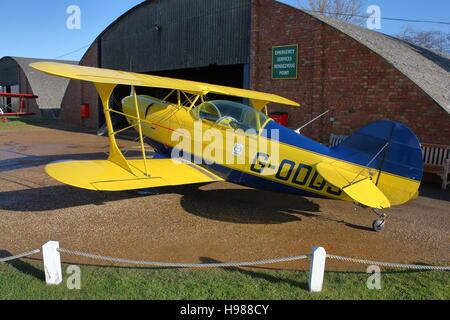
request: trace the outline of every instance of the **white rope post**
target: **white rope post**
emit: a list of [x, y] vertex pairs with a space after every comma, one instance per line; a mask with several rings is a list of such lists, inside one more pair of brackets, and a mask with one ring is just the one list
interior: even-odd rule
[[42, 249], [44, 266], [45, 272], [46, 283], [49, 285], [59, 285], [62, 281], [62, 275], [60, 253], [58, 252], [59, 246], [59, 242], [55, 241], [50, 241], [43, 245]]
[[320, 292], [322, 291], [326, 259], [326, 252], [324, 248], [320, 247], [314, 247], [312, 253], [310, 265], [309, 284], [309, 292]]

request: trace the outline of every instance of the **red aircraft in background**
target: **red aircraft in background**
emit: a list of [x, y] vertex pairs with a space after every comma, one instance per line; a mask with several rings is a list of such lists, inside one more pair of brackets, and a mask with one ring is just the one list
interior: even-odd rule
[[12, 104], [7, 104], [9, 103], [4, 104], [0, 103], [0, 121], [6, 122], [8, 121], [7, 117], [16, 116], [26, 116], [35, 115], [35, 113], [30, 113], [29, 108], [26, 102], [26, 99], [36, 99], [39, 97], [31, 94], [2, 93], [0, 93], [0, 98], [20, 99], [20, 105], [19, 110], [14, 110]]

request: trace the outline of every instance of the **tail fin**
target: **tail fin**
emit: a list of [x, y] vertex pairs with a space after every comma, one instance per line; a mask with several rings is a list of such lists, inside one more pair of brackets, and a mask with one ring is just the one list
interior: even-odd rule
[[422, 151], [419, 140], [413, 132], [403, 124], [391, 121], [379, 121], [370, 124], [358, 131], [336, 147], [331, 149], [331, 153], [336, 157], [364, 166], [371, 168], [376, 172], [374, 176], [373, 181], [388, 198], [393, 205], [401, 204], [417, 196], [417, 192], [423, 176], [423, 160]]

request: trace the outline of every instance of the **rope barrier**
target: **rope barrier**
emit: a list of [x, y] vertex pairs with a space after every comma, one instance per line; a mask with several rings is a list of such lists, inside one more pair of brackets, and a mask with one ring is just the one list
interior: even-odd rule
[[[60, 247], [57, 251], [68, 254], [107, 261], [122, 263], [142, 265], [161, 267], [197, 268], [235, 267], [246, 266], [269, 264], [283, 262], [287, 262], [309, 258], [312, 256], [310, 254], [285, 258], [272, 259], [246, 262], [224, 263], [204, 263], [200, 264], [190, 263], [175, 263], [153, 262], [116, 258], [68, 250]], [[332, 255], [327, 255], [327, 258], [349, 262], [397, 268], [431, 270], [441, 270], [446, 271], [450, 270], [450, 267], [442, 266], [415, 265], [407, 264], [402, 264], [381, 262], [344, 257]]]
[[205, 263], [201, 264], [185, 263], [173, 263], [155, 262], [151, 262], [139, 260], [133, 260], [117, 258], [103, 256], [74, 251], [69, 250], [60, 248], [56, 251], [63, 253], [74, 255], [81, 256], [89, 258], [115, 262], [121, 263], [142, 265], [158, 267], [164, 267], [187, 268], [207, 268], [230, 267], [239, 267], [255, 265], [260, 265], [276, 263], [281, 262], [288, 262], [307, 258], [311, 255], [304, 255], [286, 258], [263, 260], [246, 262], [228, 263]]
[[[270, 264], [284, 262], [290, 262], [304, 259], [311, 258], [312, 254], [308, 254], [284, 258], [260, 260], [245, 262], [219, 263], [176, 263], [154, 262], [139, 260], [134, 260], [110, 257], [87, 253], [58, 248], [57, 251], [62, 253], [107, 261], [120, 263], [142, 265], [158, 267], [191, 268], [202, 268], [239, 267]], [[450, 271], [450, 266], [438, 266], [422, 265], [404, 264], [383, 262], [345, 257], [328, 254], [325, 257], [332, 259], [347, 262], [396, 268], [423, 270], [431, 270]], [[4, 258], [0, 258], [0, 263], [15, 260], [36, 254], [42, 252], [41, 248], [35, 250]]]
[[332, 255], [327, 254], [327, 258], [343, 261], [364, 264], [382, 266], [386, 267], [399, 268], [409, 269], [426, 270], [435, 270], [450, 271], [450, 267], [444, 266], [436, 266], [422, 265], [402, 264], [394, 263], [380, 262], [368, 260], [358, 259], [338, 256]]
[[[68, 250], [66, 249], [60, 248], [56, 250], [63, 253], [101, 260], [121, 263], [143, 265], [159, 267], [198, 268], [237, 267], [270, 264], [274, 263], [287, 262], [310, 258], [312, 254], [308, 254], [285, 258], [272, 259], [246, 262], [224, 263], [204, 263], [200, 264], [190, 263], [175, 263], [153, 262], [116, 258]], [[349, 262], [372, 265], [375, 265], [387, 267], [411, 269], [424, 270], [436, 270], [449, 271], [450, 267], [444, 266], [415, 265], [407, 264], [390, 263], [344, 257], [333, 255], [327, 255], [327, 258]]]
[[13, 256], [4, 258], [0, 258], [0, 262], [6, 262], [19, 259], [25, 257], [33, 255], [41, 252], [41, 249], [37, 249], [29, 252], [27, 252]]

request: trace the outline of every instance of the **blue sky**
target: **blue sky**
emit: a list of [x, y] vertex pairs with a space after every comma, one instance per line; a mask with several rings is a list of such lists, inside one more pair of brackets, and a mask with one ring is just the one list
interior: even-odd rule
[[[142, 2], [141, 0], [6, 0], [1, 0], [0, 9], [0, 27], [2, 34], [0, 45], [0, 57], [7, 56], [15, 56], [51, 59], [58, 58], [70, 60], [79, 60], [87, 49], [91, 42], [112, 22], [129, 9]], [[381, 9], [382, 17], [421, 20], [429, 20], [450, 22], [450, 0], [364, 0], [365, 6], [378, 5]], [[450, 32], [450, 25], [398, 22], [382, 20], [382, 28], [380, 32], [393, 35], [401, 32], [409, 25], [417, 29], [426, 30], [438, 30]], [[66, 11], [70, 5], [78, 5], [81, 10], [81, 30], [69, 30], [66, 26], [66, 22], [70, 15]], [[279, 1], [294, 6], [298, 4], [298, 0], [281, 0]]]

